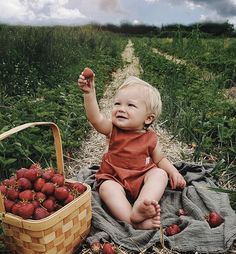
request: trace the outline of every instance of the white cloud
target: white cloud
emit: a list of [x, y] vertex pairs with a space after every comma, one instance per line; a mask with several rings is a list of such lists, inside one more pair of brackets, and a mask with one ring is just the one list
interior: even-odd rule
[[0, 1], [0, 9], [5, 11], [1, 13], [0, 21], [12, 23], [13, 22], [26, 23], [30, 22], [35, 24], [44, 21], [49, 21], [53, 23], [57, 23], [59, 21], [64, 20], [66, 24], [72, 22], [77, 19], [83, 19], [86, 17], [77, 8], [71, 9], [65, 6], [68, 4], [68, 0], [9, 0], [7, 1]]
[[202, 14], [200, 17], [200, 21], [209, 21], [220, 22], [224, 22], [227, 20], [221, 16], [215, 11], [208, 11], [207, 16], [206, 14]]
[[2, 11], [1, 14], [1, 18], [4, 19], [17, 19], [22, 20], [26, 17], [28, 16], [29, 18], [34, 16], [32, 12], [33, 11], [28, 10], [28, 9], [26, 6], [22, 5], [20, 1], [18, 0], [12, 0], [10, 1], [1, 1], [0, 4], [0, 9], [5, 11]]
[[72, 19], [81, 18], [85, 18], [85, 16], [81, 14], [79, 10], [77, 9], [67, 9], [61, 6], [53, 10], [52, 8], [51, 11], [51, 18], [56, 19]]
[[191, 10], [195, 10], [197, 8], [201, 8], [202, 6], [198, 4], [194, 3], [190, 1], [185, 1], [187, 8], [189, 8]]

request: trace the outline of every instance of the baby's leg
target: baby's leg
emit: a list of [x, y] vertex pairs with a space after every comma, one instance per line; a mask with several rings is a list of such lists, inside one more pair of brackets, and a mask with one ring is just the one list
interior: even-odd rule
[[165, 171], [159, 168], [153, 168], [146, 173], [144, 180], [144, 184], [137, 199], [134, 204], [131, 214], [131, 219], [132, 223], [139, 223], [151, 218], [153, 218], [160, 215], [160, 207], [158, 203], [158, 202], [161, 198], [164, 192], [167, 185], [168, 179], [168, 177]]
[[132, 208], [131, 204], [129, 202], [126, 197], [126, 194], [122, 186], [118, 183], [112, 180], [107, 180], [103, 182], [99, 188], [99, 194], [101, 198], [108, 208], [113, 216], [122, 221], [124, 221], [130, 224], [131, 224], [130, 217], [131, 212]]

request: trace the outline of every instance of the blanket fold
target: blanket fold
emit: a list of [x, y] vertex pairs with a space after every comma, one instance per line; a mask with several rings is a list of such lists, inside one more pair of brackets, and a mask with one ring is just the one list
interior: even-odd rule
[[[225, 193], [209, 190], [209, 187], [217, 187], [213, 179], [210, 174], [213, 168], [208, 165], [199, 165], [182, 162], [174, 164], [186, 180], [187, 186], [182, 190], [172, 190], [168, 187], [160, 201], [161, 211], [161, 220], [163, 228], [175, 222], [181, 226], [182, 231], [174, 236], [164, 236], [165, 244], [170, 248], [177, 251], [182, 252], [217, 253], [223, 253], [227, 251], [233, 243], [236, 238], [236, 216], [235, 211], [231, 208], [228, 195]], [[92, 189], [92, 229], [87, 241], [89, 244], [95, 240], [103, 240], [112, 241], [121, 246], [129, 250], [140, 251], [150, 248], [160, 242], [160, 230], [139, 230], [133, 229], [131, 225], [114, 219], [102, 203], [95, 188], [95, 174], [99, 166], [94, 166], [90, 168], [80, 170], [77, 179], [90, 185]], [[217, 211], [224, 219], [224, 223], [215, 228], [211, 228], [205, 218], [211, 211]], [[179, 216], [175, 214], [179, 208], [183, 208], [187, 212], [186, 216]]]

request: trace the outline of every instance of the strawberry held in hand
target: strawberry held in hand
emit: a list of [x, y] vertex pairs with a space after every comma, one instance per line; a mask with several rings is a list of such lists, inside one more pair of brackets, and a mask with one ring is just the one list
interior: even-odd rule
[[94, 75], [93, 71], [89, 68], [87, 67], [86, 67], [83, 72], [83, 77], [84, 75], [85, 79], [91, 79]]

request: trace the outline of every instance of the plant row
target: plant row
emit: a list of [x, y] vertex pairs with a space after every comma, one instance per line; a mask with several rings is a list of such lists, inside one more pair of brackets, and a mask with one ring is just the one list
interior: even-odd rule
[[205, 159], [209, 162], [211, 158], [217, 162], [223, 160], [232, 172], [236, 171], [235, 161], [236, 151], [236, 131], [235, 127], [236, 121], [236, 103], [232, 100], [227, 100], [224, 96], [221, 86], [222, 76], [215, 78], [204, 77], [201, 69], [197, 69], [185, 64], [178, 64], [165, 58], [165, 57], [153, 52], [148, 39], [142, 39], [135, 39], [135, 51], [139, 58], [143, 69], [143, 78], [158, 88], [162, 96], [164, 106], [161, 121], [165, 121], [165, 126], [170, 129], [172, 133], [180, 139], [188, 144], [195, 144], [195, 161]]
[[222, 79], [221, 88], [229, 88], [236, 85], [236, 42], [235, 38], [220, 38], [208, 39], [202, 38], [201, 34], [198, 30], [194, 30], [187, 38], [183, 38], [181, 31], [177, 31], [175, 36], [171, 39], [161, 39], [154, 36], [150, 41], [150, 45], [157, 48], [162, 51], [188, 61], [189, 64], [195, 65], [201, 68], [204, 68], [211, 72], [216, 76], [220, 76]]
[[[88, 66], [92, 68], [100, 82], [97, 87], [97, 96], [101, 97], [113, 71], [122, 65], [121, 53], [128, 40], [118, 35], [112, 35], [108, 32], [103, 32], [93, 29], [89, 26], [83, 27], [42, 27], [0, 26], [0, 43], [4, 46], [1, 50], [0, 73], [0, 134], [14, 127], [27, 122], [44, 121], [53, 121], [59, 126], [62, 137], [64, 155], [73, 156], [73, 151], [79, 148], [82, 140], [86, 135], [89, 128], [86, 118], [83, 105], [83, 96], [77, 85], [77, 80], [84, 67]], [[9, 177], [16, 168], [31, 166], [32, 162], [40, 162], [43, 167], [55, 166], [55, 152], [51, 132], [43, 127], [37, 127], [17, 134], [0, 142], [0, 179]]]

